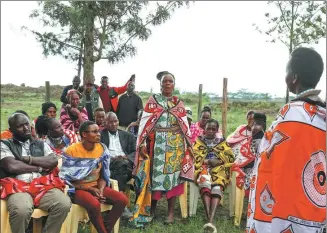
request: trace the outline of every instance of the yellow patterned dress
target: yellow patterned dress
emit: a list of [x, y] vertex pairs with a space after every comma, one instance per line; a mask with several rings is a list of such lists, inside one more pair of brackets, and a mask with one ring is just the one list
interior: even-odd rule
[[[204, 188], [211, 191], [211, 195], [215, 195], [221, 198], [223, 197], [223, 193], [226, 187], [229, 182], [230, 176], [230, 170], [232, 165], [234, 161], [234, 156], [231, 148], [227, 144], [224, 140], [217, 138], [213, 140], [208, 140], [201, 136], [197, 138], [193, 147], [195, 160], [195, 166], [194, 179], [195, 183], [199, 186], [200, 190]], [[211, 167], [203, 162], [208, 159], [218, 159], [219, 162], [217, 166]]]

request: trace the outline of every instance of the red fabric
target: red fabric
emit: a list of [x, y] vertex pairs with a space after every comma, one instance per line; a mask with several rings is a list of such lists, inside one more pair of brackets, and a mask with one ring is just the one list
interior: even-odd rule
[[110, 98], [109, 95], [109, 91], [112, 87], [118, 95], [125, 93], [127, 90], [127, 86], [128, 88], [129, 80], [124, 86], [118, 87], [113, 87], [107, 86], [106, 90], [102, 87], [101, 86], [97, 88], [97, 90], [99, 93], [100, 97], [102, 101], [103, 107], [105, 111], [106, 112], [107, 112], [111, 111], [110, 106], [111, 105], [113, 111], [115, 112], [117, 111], [118, 101], [118, 96], [114, 98]]
[[0, 179], [0, 199], [4, 199], [8, 196], [15, 193], [27, 192], [32, 196], [35, 206], [39, 205], [40, 200], [47, 191], [54, 188], [57, 188], [63, 191], [65, 187], [64, 181], [58, 177], [59, 169], [56, 167], [50, 174], [33, 179], [31, 183], [27, 183], [23, 181], [13, 178], [8, 177], [6, 178]]
[[113, 207], [110, 212], [106, 215], [106, 219], [104, 221], [102, 218], [100, 204], [97, 198], [89, 192], [81, 190], [75, 190], [75, 203], [83, 207], [87, 210], [89, 217], [92, 223], [96, 229], [98, 233], [107, 233], [111, 232], [116, 222], [121, 215], [124, 209], [128, 202], [127, 197], [123, 194], [108, 187], [105, 187], [103, 191], [103, 196], [107, 198], [107, 203], [113, 205]]
[[184, 183], [178, 185], [172, 189], [166, 192], [160, 191], [153, 191], [152, 194], [152, 200], [159, 200], [163, 197], [161, 196], [165, 196], [167, 200], [173, 197], [179, 196], [183, 194], [184, 192]]
[[211, 194], [211, 190], [208, 188], [202, 188], [201, 187], [200, 192], [201, 197], [202, 195], [208, 193], [210, 196]]

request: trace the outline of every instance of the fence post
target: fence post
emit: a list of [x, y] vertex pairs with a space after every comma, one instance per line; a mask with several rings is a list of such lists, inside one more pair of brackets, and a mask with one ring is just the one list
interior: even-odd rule
[[46, 91], [45, 96], [45, 102], [49, 102], [50, 100], [50, 82], [49, 81], [45, 81], [45, 93]]
[[225, 78], [223, 80], [223, 89], [222, 106], [222, 133], [225, 138], [226, 138], [227, 128], [227, 107], [228, 103], [227, 96], [227, 83], [228, 79], [226, 78]]
[[200, 117], [202, 109], [202, 96], [203, 84], [199, 84], [199, 88], [198, 101], [198, 119], [199, 121]]

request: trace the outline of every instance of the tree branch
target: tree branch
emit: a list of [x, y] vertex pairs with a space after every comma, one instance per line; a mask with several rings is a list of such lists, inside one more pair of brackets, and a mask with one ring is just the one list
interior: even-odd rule
[[[118, 50], [117, 54], [121, 53], [121, 52], [128, 42], [137, 35], [137, 32], [136, 32], [130, 36], [121, 47], [119, 51]], [[158, 16], [153, 18], [145, 23], [143, 26], [145, 27], [151, 23], [160, 16], [158, 14]], [[171, 5], [167, 4], [167, 7], [166, 5], [165, 10], [169, 10], [172, 6], [176, 4], [175, 0]], [[108, 57], [102, 57], [99, 59], [108, 59]]]
[[60, 44], [62, 44], [66, 46], [79, 51], [80, 49], [79, 47], [75, 46], [59, 40], [55, 38], [50, 38], [49, 36], [45, 35], [33, 30], [31, 30], [27, 28], [24, 28], [29, 31], [35, 35], [39, 37], [43, 37], [49, 40], [56, 42]]
[[302, 28], [307, 22], [311, 21], [311, 20], [320, 10], [320, 8], [318, 8], [318, 10], [310, 15], [309, 15], [307, 19], [303, 24], [299, 25], [299, 28]]
[[277, 3], [279, 7], [280, 11], [282, 15], [283, 20], [288, 29], [291, 31], [291, 30], [288, 24], [287, 23], [286, 19], [285, 19], [283, 10], [282, 9], [280, 1], [277, 2]]
[[103, 47], [104, 47], [104, 42], [106, 34], [106, 25], [107, 17], [105, 16], [104, 18], [103, 25], [101, 24], [103, 28], [102, 33], [100, 36], [99, 41], [100, 39], [100, 45], [98, 51], [98, 55], [94, 57], [93, 55], [92, 61], [95, 62], [99, 61], [101, 59]]

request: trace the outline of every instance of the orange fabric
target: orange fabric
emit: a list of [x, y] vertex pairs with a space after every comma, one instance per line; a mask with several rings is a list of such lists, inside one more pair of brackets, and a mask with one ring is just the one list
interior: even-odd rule
[[[126, 92], [127, 90], [127, 86], [128, 88], [129, 80], [124, 86], [118, 87], [113, 87], [113, 88], [118, 95], [120, 95]], [[114, 112], [116, 112], [117, 111], [118, 103], [119, 100], [117, 96], [116, 98], [112, 98], [110, 99], [112, 108], [113, 108]]]
[[[101, 157], [104, 151], [103, 147], [100, 143], [96, 143], [94, 148], [92, 151], [88, 151], [83, 147], [82, 142], [78, 142], [68, 147], [65, 152], [68, 155], [72, 157], [79, 158], [93, 158], [95, 159]], [[99, 162], [99, 166], [90, 173], [85, 179], [78, 181], [71, 182], [76, 186], [83, 185], [83, 187], [92, 187], [97, 185], [97, 181], [100, 177], [100, 173], [102, 166], [101, 162], [100, 164]]]
[[260, 145], [258, 158], [257, 158], [250, 186], [251, 191], [249, 200], [248, 211], [247, 231], [259, 233], [279, 233], [283, 232], [314, 233], [319, 232], [326, 218], [326, 125], [325, 120], [326, 114], [326, 110], [310, 104], [301, 102], [294, 102], [283, 107], [279, 113], [277, 119], [266, 133]]
[[83, 147], [82, 142], [78, 142], [68, 147], [65, 152], [68, 155], [72, 157], [79, 158], [93, 158], [95, 159], [101, 157], [102, 153], [103, 155], [104, 150], [101, 144], [100, 143], [96, 143], [94, 148], [92, 151], [88, 151]]
[[13, 136], [12, 132], [8, 129], [3, 131], [2, 130], [0, 137], [1, 140], [6, 139], [11, 139]]
[[[274, 132], [286, 132], [287, 134], [283, 135], [279, 145], [275, 147], [273, 153], [270, 154], [268, 151], [264, 151], [261, 156], [261, 164], [258, 170], [259, 174], [257, 182], [257, 191], [261, 192], [269, 189], [272, 195], [273, 204], [272, 215], [267, 215], [260, 207], [260, 199], [265, 198], [264, 194], [259, 198], [256, 199], [256, 209], [254, 213], [254, 217], [263, 221], [271, 221], [273, 215], [280, 218], [287, 219], [289, 215], [296, 216], [302, 219], [312, 219], [315, 215], [314, 219], [320, 222], [324, 221], [326, 212], [323, 208], [313, 205], [307, 195], [303, 190], [303, 180], [297, 179], [301, 176], [307, 163], [312, 163], [312, 155], [317, 152], [326, 150], [326, 133], [323, 131], [318, 131], [309, 125], [305, 125], [295, 122], [289, 122], [278, 126]], [[317, 173], [324, 170], [321, 162], [313, 165], [315, 174], [312, 178], [314, 187], [321, 196], [326, 194], [324, 186], [316, 185], [319, 183]], [[294, 147], [285, 141], [290, 139], [295, 141], [302, 146]], [[297, 131], [300, 126], [306, 136], [305, 138]], [[266, 135], [270, 141], [272, 137], [272, 133]], [[272, 208], [272, 204], [268, 204], [268, 209]], [[314, 138], [314, 140], [308, 140], [309, 138]], [[278, 191], [283, 189], [283, 193]]]

